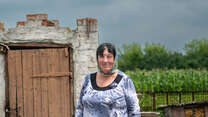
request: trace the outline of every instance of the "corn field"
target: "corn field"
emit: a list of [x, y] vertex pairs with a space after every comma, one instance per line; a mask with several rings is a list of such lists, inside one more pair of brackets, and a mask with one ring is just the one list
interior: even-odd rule
[[134, 83], [136, 89], [139, 90], [145, 91], [160, 92], [169, 92], [174, 91], [172, 92], [191, 91], [208, 91], [208, 71], [206, 70], [195, 70], [191, 69], [187, 70], [161, 70], [155, 69], [157, 70], [147, 71], [144, 70], [130, 71], [125, 72], [130, 76]]
[[156, 69], [158, 70], [147, 71], [143, 70], [133, 71], [135, 72], [131, 71], [125, 72], [129, 75], [133, 81], [137, 92], [143, 95], [139, 102], [139, 103], [141, 107], [142, 111], [158, 111], [157, 108], [162, 105], [179, 104], [184, 103], [188, 103], [196, 101], [201, 101], [208, 100], [208, 72], [205, 70], [199, 71], [201, 70], [191, 70], [193, 69], [185, 70], [160, 70]]

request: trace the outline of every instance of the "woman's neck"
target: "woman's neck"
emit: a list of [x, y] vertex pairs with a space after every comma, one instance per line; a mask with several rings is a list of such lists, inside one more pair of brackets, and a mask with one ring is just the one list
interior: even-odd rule
[[117, 75], [117, 72], [116, 72], [113, 74], [109, 76], [104, 76], [102, 73], [98, 72], [96, 78], [96, 82], [99, 87], [104, 87], [110, 85], [115, 79]]

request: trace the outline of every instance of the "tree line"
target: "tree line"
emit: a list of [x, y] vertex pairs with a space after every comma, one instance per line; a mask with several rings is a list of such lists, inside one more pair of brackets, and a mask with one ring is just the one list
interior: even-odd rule
[[144, 48], [143, 49], [140, 44], [134, 43], [128, 45], [124, 45], [120, 48], [118, 50], [119, 54], [118, 63], [118, 68], [123, 71], [141, 69], [141, 70], [164, 69], [208, 69], [208, 39], [206, 38], [200, 38], [202, 39], [197, 39], [193, 40], [189, 43], [185, 44], [184, 49], [184, 53], [170, 50], [164, 46], [160, 44], [156, 44], [154, 43], [150, 44], [146, 43]]

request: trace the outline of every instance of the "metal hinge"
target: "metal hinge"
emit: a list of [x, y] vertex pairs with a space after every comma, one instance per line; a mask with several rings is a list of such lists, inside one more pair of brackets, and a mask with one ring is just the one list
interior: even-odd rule
[[4, 53], [8, 53], [6, 52], [10, 49], [9, 48], [7, 45], [0, 43], [0, 54], [1, 52]]
[[8, 113], [15, 112], [16, 113], [17, 112], [17, 108], [13, 109], [11, 109], [7, 104], [5, 107], [5, 112]]

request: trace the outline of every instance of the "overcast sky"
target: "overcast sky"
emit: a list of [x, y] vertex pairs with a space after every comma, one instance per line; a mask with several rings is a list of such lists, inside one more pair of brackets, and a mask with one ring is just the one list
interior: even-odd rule
[[112, 42], [118, 47], [124, 44], [138, 43], [143, 46], [147, 43], [159, 43], [172, 50], [177, 51], [182, 51], [184, 45], [194, 39], [208, 38], [208, 0], [0, 0], [0, 21], [4, 22], [7, 29], [10, 28], [15, 27], [17, 21], [26, 21], [26, 14], [37, 14], [44, 13], [48, 14], [50, 20], [58, 19], [62, 27], [69, 27], [72, 29], [76, 29], [76, 18], [82, 18], [89, 17], [98, 19], [98, 23], [99, 35], [100, 43], [105, 42]]

